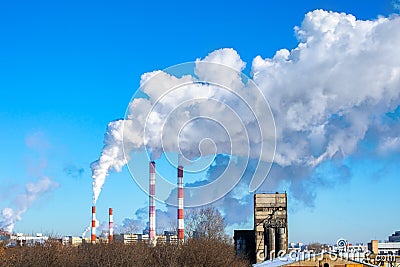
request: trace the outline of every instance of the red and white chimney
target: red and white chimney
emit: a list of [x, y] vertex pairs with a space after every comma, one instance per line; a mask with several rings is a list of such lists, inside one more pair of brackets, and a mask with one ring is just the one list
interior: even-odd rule
[[179, 165], [178, 168], [178, 211], [177, 215], [178, 225], [178, 242], [183, 243], [184, 241], [184, 199], [183, 180], [183, 166]]
[[155, 162], [151, 161], [149, 165], [149, 245], [154, 245], [155, 243], [156, 233], [155, 228], [156, 230], [156, 222], [155, 211], [156, 213], [155, 204], [155, 184], [156, 180], [155, 167]]
[[111, 243], [113, 242], [113, 229], [114, 231], [113, 226], [113, 209], [111, 208], [109, 208], [109, 229], [108, 242]]
[[91, 232], [91, 242], [92, 244], [96, 243], [96, 207], [94, 206], [92, 206], [92, 215]]

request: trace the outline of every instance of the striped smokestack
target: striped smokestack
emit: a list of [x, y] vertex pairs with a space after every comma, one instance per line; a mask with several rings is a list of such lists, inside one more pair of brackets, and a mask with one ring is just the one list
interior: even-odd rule
[[151, 161], [149, 165], [149, 217], [149, 245], [154, 245], [155, 243], [155, 239], [156, 235], [155, 230], [156, 225], [155, 210], [156, 212], [155, 205], [155, 182], [156, 178], [155, 173], [155, 162]]
[[178, 168], [178, 212], [177, 216], [178, 224], [178, 241], [182, 243], [184, 242], [184, 205], [183, 207], [184, 200], [183, 181], [183, 166], [179, 165]]
[[96, 243], [96, 207], [94, 206], [92, 206], [92, 215], [91, 232], [91, 242], [92, 244]]
[[112, 243], [113, 241], [113, 209], [111, 208], [109, 208], [109, 234], [108, 239], [109, 243]]

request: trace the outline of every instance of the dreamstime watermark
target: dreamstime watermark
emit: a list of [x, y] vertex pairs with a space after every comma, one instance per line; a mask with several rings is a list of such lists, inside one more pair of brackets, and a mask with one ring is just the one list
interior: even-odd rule
[[258, 260], [264, 261], [268, 259], [276, 259], [283, 262], [290, 262], [302, 260], [306, 259], [318, 261], [318, 260], [322, 260], [324, 258], [323, 254], [319, 253], [315, 253], [314, 250], [307, 250], [303, 251], [293, 250], [285, 251], [287, 250], [281, 250], [277, 252], [274, 250], [269, 251], [268, 255], [263, 253], [267, 250], [267, 246], [265, 246], [264, 251], [263, 250], [259, 250], [256, 255]]
[[[256, 255], [257, 259], [263, 261], [269, 259], [273, 259], [284, 262], [294, 262], [303, 260], [319, 262], [323, 260], [332, 261], [342, 260], [353, 261], [380, 266], [387, 264], [394, 267], [400, 267], [400, 256], [392, 255], [386, 255], [376, 254], [369, 250], [362, 247], [364, 246], [351, 246], [345, 238], [341, 238], [336, 241], [336, 246], [331, 247], [331, 249], [322, 249], [319, 251], [311, 250], [313, 249], [307, 250], [295, 249], [281, 250], [277, 252], [274, 250], [268, 250], [268, 246], [264, 246], [264, 250], [259, 250]], [[270, 253], [265, 254], [266, 251]]]
[[177, 189], [176, 178], [171, 176], [170, 172], [164, 172], [166, 161], [171, 169], [183, 165], [185, 175], [196, 174], [208, 170], [216, 160], [217, 155], [224, 155], [230, 162], [224, 162], [223, 168], [206, 181], [192, 182], [190, 186], [184, 186], [185, 197], [184, 206], [189, 207], [201, 206], [215, 201], [225, 196], [240, 182], [243, 176], [247, 177], [249, 192], [253, 192], [261, 185], [268, 175], [274, 157], [276, 144], [274, 119], [267, 100], [262, 92], [251, 79], [239, 71], [225, 65], [198, 60], [196, 61], [173, 66], [164, 70], [142, 75], [141, 85], [131, 100], [127, 110], [124, 122], [123, 141], [124, 154], [132, 177], [145, 193], [149, 193], [148, 177], [139, 166], [149, 161], [162, 159], [164, 168], [157, 169], [156, 199], [170, 205], [177, 206], [176, 193]]
[[306, 250], [302, 251], [296, 250], [281, 250], [277, 252], [277, 254], [275, 250], [270, 251], [269, 255], [262, 256], [266, 250], [266, 247], [264, 251], [260, 250], [257, 253], [257, 259], [264, 261], [264, 260], [269, 259], [276, 259], [283, 262], [293, 262], [303, 260], [316, 261], [327, 260], [332, 261], [343, 260], [347, 260], [356, 261], [362, 263], [366, 263], [376, 265], [382, 265], [382, 263], [387, 263], [396, 264], [396, 266], [400, 266], [400, 262], [399, 256], [393, 255], [385, 255], [375, 254], [368, 250], [364, 251], [358, 251], [346, 253], [336, 251], [324, 250], [317, 252], [313, 250]]

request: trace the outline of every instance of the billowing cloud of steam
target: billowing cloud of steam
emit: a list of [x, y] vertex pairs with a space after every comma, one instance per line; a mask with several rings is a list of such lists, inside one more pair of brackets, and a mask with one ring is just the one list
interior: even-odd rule
[[400, 35], [396, 29], [400, 26], [400, 17], [383, 18], [373, 21], [360, 21], [349, 15], [318, 10], [306, 15], [301, 27], [296, 27], [296, 34], [300, 43], [293, 51], [279, 50], [273, 59], [263, 59], [259, 56], [254, 59], [252, 67], [253, 78], [267, 95], [276, 120], [278, 146], [275, 162], [282, 166], [302, 165], [315, 166], [324, 160], [337, 156], [345, 157], [353, 152], [359, 141], [363, 139], [369, 128], [379, 124], [379, 117], [399, 106], [400, 64], [399, 57], [395, 51], [400, 42]]
[[44, 176], [39, 179], [36, 183], [30, 183], [26, 184], [25, 188], [25, 192], [17, 195], [13, 201], [14, 208], [7, 207], [3, 209], [1, 215], [0, 228], [1, 228], [8, 232], [12, 232], [16, 223], [22, 219], [22, 215], [27, 211], [36, 200], [44, 194], [58, 187], [58, 184], [53, 181], [48, 177]]
[[[275, 118], [277, 145], [272, 172], [281, 177], [292, 181], [292, 189], [299, 192], [303, 190], [302, 182], [311, 175], [317, 166], [329, 160], [343, 159], [355, 152], [360, 141], [365, 139], [367, 132], [372, 131], [379, 133], [378, 142], [380, 152], [390, 149], [399, 150], [399, 129], [398, 122], [384, 123], [382, 118], [389, 112], [393, 112], [400, 105], [400, 54], [396, 52], [400, 46], [400, 17], [381, 18], [371, 21], [357, 20], [353, 15], [316, 10], [306, 14], [301, 26], [294, 28], [299, 45], [290, 51], [285, 49], [279, 50], [273, 58], [254, 57], [251, 68], [252, 78], [268, 100]], [[107, 173], [112, 169], [119, 170], [126, 162], [122, 152], [121, 142], [124, 120], [110, 122], [105, 138], [105, 146], [100, 159], [92, 165], [96, 200]], [[145, 115], [152, 106], [152, 99], [158, 99], [160, 90], [145, 91], [152, 86], [151, 82], [143, 88], [150, 99], [135, 99], [130, 105], [130, 116], [126, 122], [139, 126], [143, 125], [147, 119]], [[244, 68], [245, 64], [233, 49], [222, 49], [210, 53], [204, 60], [222, 63], [240, 71]], [[232, 77], [216, 72], [199, 69], [197, 71], [206, 79], [232, 79], [232, 87], [240, 85], [237, 77]], [[130, 144], [129, 149], [134, 150], [146, 145], [142, 135], [135, 132], [124, 132]], [[158, 76], [161, 81], [153, 81], [159, 85], [171, 86], [180, 79], [191, 81], [191, 75], [178, 78], [163, 74]], [[149, 120], [156, 125], [162, 123], [162, 113], [155, 113]], [[146, 84], [157, 72], [142, 74], [141, 85]], [[233, 199], [240, 204], [239, 194], [235, 188], [225, 200]], [[298, 193], [296, 197], [313, 198], [313, 192], [306, 191], [307, 195]], [[220, 114], [221, 110], [211, 104], [207, 107], [216, 114]], [[190, 134], [203, 129], [202, 125], [197, 125]], [[167, 100], [172, 102], [180, 100], [173, 97]], [[154, 130], [153, 137], [161, 134]], [[176, 133], [171, 130], [171, 136], [176, 137]], [[186, 93], [199, 93], [195, 90]], [[151, 151], [155, 154], [160, 151]]]
[[[197, 60], [193, 65], [196, 76], [186, 75], [178, 78], [169, 73], [160, 71], [143, 74], [140, 91], [148, 96], [136, 98], [129, 105], [127, 119], [110, 123], [106, 139], [107, 143], [100, 159], [92, 165], [94, 184], [94, 203], [96, 199], [109, 169], [123, 166], [127, 160], [120, 155], [125, 154], [129, 160], [130, 152], [150, 152], [151, 159], [156, 159], [164, 152], [173, 152], [181, 156], [181, 163], [185, 164], [201, 156], [225, 153], [237, 156], [259, 158], [271, 163], [275, 146], [275, 134], [272, 115], [264, 96], [252, 82], [246, 83], [240, 72], [245, 64], [234, 49], [226, 49], [212, 53], [203, 60]], [[208, 195], [212, 201], [221, 196], [232, 188], [240, 178], [240, 170], [244, 168], [247, 161], [243, 160], [235, 166], [228, 166], [225, 176], [229, 179], [221, 179], [215, 182], [222, 184], [214, 194], [204, 186], [203, 193], [191, 191], [192, 200], [201, 199], [195, 195]], [[164, 189], [165, 194], [161, 197], [160, 191], [156, 190], [158, 199], [165, 201], [176, 185], [166, 182], [162, 185], [159, 179], [156, 185]], [[258, 168], [264, 173], [255, 177], [263, 179], [266, 175], [269, 168]], [[149, 181], [145, 179], [140, 181], [136, 180], [142, 188], [148, 188], [145, 184]], [[187, 65], [181, 65], [172, 70], [186, 69]], [[231, 64], [228, 68], [220, 63]], [[122, 151], [119, 146], [122, 142], [124, 146]], [[118, 156], [113, 158], [108, 155], [113, 154]], [[108, 140], [116, 141], [110, 145]], [[258, 178], [255, 183], [261, 184]], [[226, 185], [227, 191], [221, 188]]]

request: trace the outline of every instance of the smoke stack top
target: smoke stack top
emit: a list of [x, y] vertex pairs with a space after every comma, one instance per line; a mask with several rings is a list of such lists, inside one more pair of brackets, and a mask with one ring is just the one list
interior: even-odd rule
[[151, 161], [149, 167], [150, 168], [149, 171], [151, 173], [155, 173], [155, 161]]

